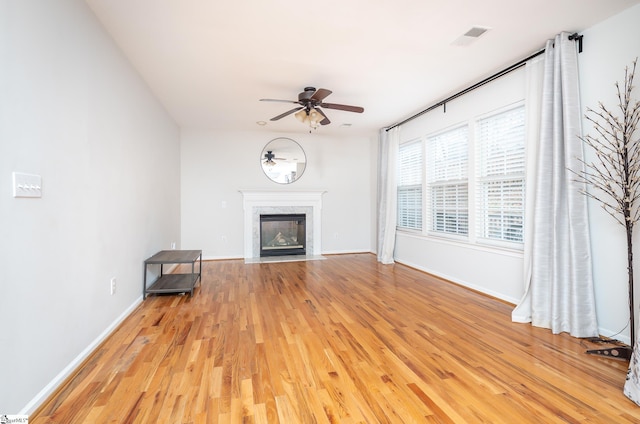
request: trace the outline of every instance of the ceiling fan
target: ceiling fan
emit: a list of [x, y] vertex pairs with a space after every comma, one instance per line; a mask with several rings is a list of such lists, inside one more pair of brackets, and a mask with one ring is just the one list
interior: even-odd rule
[[262, 101], [292, 103], [300, 105], [269, 120], [276, 121], [293, 113], [295, 113], [296, 118], [301, 121], [309, 124], [312, 128], [316, 128], [318, 124], [322, 125], [326, 125], [331, 122], [321, 108], [341, 110], [346, 111], [360, 113], [364, 111], [363, 107], [331, 103], [326, 103], [322, 101], [333, 92], [329, 90], [321, 88], [316, 90], [314, 87], [306, 87], [303, 92], [298, 94], [298, 100], [259, 99]]
[[269, 166], [272, 166], [276, 164], [274, 160], [286, 160], [285, 158], [281, 158], [277, 157], [276, 156], [273, 152], [274, 151], [266, 151], [268, 152], [264, 154], [265, 160], [264, 158], [264, 163]]

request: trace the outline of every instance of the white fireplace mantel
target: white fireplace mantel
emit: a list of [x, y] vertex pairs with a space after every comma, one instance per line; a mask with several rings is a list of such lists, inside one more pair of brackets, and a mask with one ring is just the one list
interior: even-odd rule
[[327, 190], [285, 191], [263, 190], [239, 190], [243, 196], [244, 218], [244, 258], [249, 259], [259, 257], [259, 248], [257, 240], [259, 240], [259, 214], [290, 213], [305, 213], [307, 230], [307, 254], [321, 255], [321, 224], [322, 196]]

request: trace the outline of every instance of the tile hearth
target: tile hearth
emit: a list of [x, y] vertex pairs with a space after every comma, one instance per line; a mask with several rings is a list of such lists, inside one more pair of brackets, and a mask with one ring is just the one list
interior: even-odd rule
[[249, 258], [245, 259], [245, 264], [260, 263], [267, 263], [290, 262], [304, 261], [325, 260], [326, 257], [319, 255], [288, 255], [286, 256], [273, 256], [253, 258]]

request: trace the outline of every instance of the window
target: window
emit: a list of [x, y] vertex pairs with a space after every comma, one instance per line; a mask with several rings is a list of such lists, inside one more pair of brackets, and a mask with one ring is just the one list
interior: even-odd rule
[[422, 145], [420, 141], [414, 141], [400, 146], [398, 155], [397, 220], [397, 227], [407, 229], [422, 230], [422, 167]]
[[468, 166], [468, 126], [465, 125], [427, 138], [426, 147], [427, 167], [427, 195], [429, 205], [428, 216], [428, 228], [431, 232], [461, 235], [468, 234], [469, 223], [468, 186], [467, 170]]
[[524, 105], [511, 109], [477, 121], [476, 131], [478, 159], [476, 169], [477, 178], [476, 193], [477, 236], [480, 238], [510, 242], [523, 243], [524, 191], [525, 161], [524, 124]]
[[521, 248], [523, 241], [525, 174], [525, 112], [523, 102], [519, 102], [480, 117], [471, 117], [459, 124], [446, 130], [423, 136], [419, 139], [401, 145], [399, 149], [398, 172], [398, 228], [421, 231], [424, 235], [452, 237], [468, 243], [500, 246], [510, 248]]

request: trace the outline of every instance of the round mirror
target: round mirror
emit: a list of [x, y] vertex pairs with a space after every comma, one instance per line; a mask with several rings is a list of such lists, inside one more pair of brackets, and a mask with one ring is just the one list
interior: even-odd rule
[[270, 141], [263, 149], [260, 160], [262, 169], [267, 177], [276, 183], [285, 184], [292, 183], [301, 177], [306, 167], [306, 157], [303, 149], [297, 142], [291, 139], [283, 137], [279, 137]]

